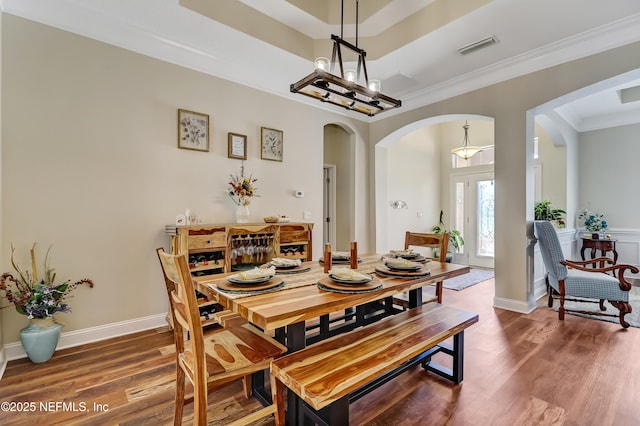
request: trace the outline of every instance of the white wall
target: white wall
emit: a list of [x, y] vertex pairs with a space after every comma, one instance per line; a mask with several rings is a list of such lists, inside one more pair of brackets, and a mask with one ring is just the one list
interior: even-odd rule
[[[70, 301], [73, 313], [60, 315], [67, 332], [161, 314], [167, 311], [166, 294], [154, 248], [168, 244], [164, 226], [175, 221], [175, 215], [188, 208], [207, 222], [233, 222], [235, 206], [224, 193], [230, 173], [238, 173], [241, 161], [227, 158], [227, 132], [234, 132], [248, 135], [246, 171], [258, 179], [259, 196], [250, 204], [253, 221], [277, 212], [301, 221], [303, 210], [311, 211], [314, 224], [314, 253], [322, 253], [322, 209], [323, 127], [339, 121], [353, 130], [360, 146], [367, 135], [367, 124], [314, 108], [6, 14], [3, 18], [2, 115], [2, 245], [2, 271], [11, 269], [6, 255], [12, 242], [17, 247], [20, 262], [27, 262], [27, 250], [35, 240], [42, 249], [53, 243], [53, 262], [60, 278], [94, 278], [95, 289], [79, 289]], [[185, 108], [211, 115], [211, 151], [207, 153], [177, 149], [177, 108]], [[261, 161], [259, 148], [260, 125], [284, 131], [284, 162]], [[26, 325], [27, 319], [9, 310], [2, 310], [3, 343], [18, 341], [18, 330]], [[368, 174], [367, 158], [359, 158], [359, 173]], [[369, 249], [368, 234], [359, 241], [364, 250]], [[294, 198], [295, 189], [305, 190], [305, 198]], [[366, 207], [367, 198], [358, 198], [360, 212]], [[370, 227], [363, 214], [362, 229]]]
[[640, 230], [640, 198], [638, 188], [640, 180], [640, 169], [637, 162], [640, 157], [640, 145], [638, 141], [638, 135], [640, 131], [640, 124], [636, 124], [580, 133], [579, 142], [580, 194], [579, 199], [580, 209], [586, 208], [605, 214], [610, 228], [614, 229], [633, 229]]
[[539, 138], [538, 146], [539, 158], [533, 162], [541, 167], [541, 200], [550, 200], [553, 208], [567, 210], [567, 163], [566, 146], [562, 145], [556, 146], [547, 132], [540, 126], [536, 124], [536, 131], [535, 135]]
[[386, 174], [387, 184], [387, 198], [390, 202], [401, 200], [407, 202], [407, 207], [400, 209], [393, 208], [389, 202], [385, 208], [387, 212], [387, 222], [381, 231], [386, 232], [389, 246], [379, 250], [386, 252], [391, 249], [398, 249], [404, 246], [405, 231], [420, 232], [430, 232], [431, 228], [437, 224], [440, 207], [439, 203], [441, 187], [440, 172], [440, 143], [438, 125], [433, 125], [411, 132], [388, 147], [387, 154]]

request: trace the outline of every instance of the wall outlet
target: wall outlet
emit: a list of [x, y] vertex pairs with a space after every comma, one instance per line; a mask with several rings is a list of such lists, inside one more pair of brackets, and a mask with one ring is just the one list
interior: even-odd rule
[[309, 211], [303, 211], [303, 220], [311, 220], [311, 212]]
[[295, 197], [298, 198], [304, 198], [304, 191], [300, 190], [296, 190], [295, 193]]

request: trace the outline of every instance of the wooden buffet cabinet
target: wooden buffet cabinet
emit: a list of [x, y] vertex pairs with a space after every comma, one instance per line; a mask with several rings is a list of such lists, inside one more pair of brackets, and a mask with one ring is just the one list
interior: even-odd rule
[[268, 262], [274, 257], [283, 257], [293, 259], [312, 260], [312, 235], [313, 223], [257, 223], [253, 224], [208, 224], [184, 226], [166, 225], [166, 232], [170, 237], [170, 252], [174, 254], [187, 252], [191, 271], [194, 276], [209, 275], [252, 268]]

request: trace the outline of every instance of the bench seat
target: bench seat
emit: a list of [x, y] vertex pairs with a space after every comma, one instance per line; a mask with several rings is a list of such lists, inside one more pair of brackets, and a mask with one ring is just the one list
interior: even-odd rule
[[[276, 417], [277, 424], [284, 424], [283, 396], [285, 387], [294, 392], [314, 410], [319, 411], [331, 404], [339, 405], [343, 417], [345, 403], [348, 417], [349, 394], [360, 392], [364, 386], [396, 371], [405, 371], [408, 361], [413, 365], [422, 361], [425, 368], [459, 383], [462, 379], [463, 330], [478, 321], [478, 314], [435, 303], [430, 303], [398, 314], [374, 323], [317, 343], [273, 361], [271, 371], [276, 387], [279, 411]], [[454, 373], [442, 372], [440, 368], [429, 366], [430, 356], [440, 350], [454, 357]], [[454, 346], [453, 350], [439, 344], [454, 336]], [[335, 413], [328, 415], [334, 419]]]

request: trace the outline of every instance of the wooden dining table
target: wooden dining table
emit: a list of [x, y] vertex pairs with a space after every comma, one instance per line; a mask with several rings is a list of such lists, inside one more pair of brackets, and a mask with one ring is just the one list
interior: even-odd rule
[[[317, 284], [328, 276], [321, 261], [303, 262], [300, 273], [289, 273], [283, 271], [275, 276], [282, 279], [284, 285], [275, 290], [256, 294], [232, 294], [219, 289], [218, 285], [227, 283], [227, 277], [233, 273], [221, 275], [194, 277], [198, 291], [221, 304], [226, 309], [234, 311], [262, 330], [273, 332], [277, 340], [286, 345], [291, 353], [301, 349], [313, 341], [308, 338], [307, 322], [312, 321], [320, 322], [320, 330], [315, 341], [352, 329], [393, 314], [392, 299], [394, 295], [405, 292], [409, 294], [409, 309], [422, 305], [422, 288], [431, 284], [470, 272], [470, 266], [428, 260], [424, 267], [430, 270], [426, 275], [406, 277], [390, 276], [376, 272], [376, 268], [384, 265], [384, 256], [379, 254], [360, 255], [357, 271], [370, 274], [380, 283], [379, 288], [372, 291], [356, 293], [338, 293], [321, 289]], [[266, 405], [270, 403], [270, 396], [265, 390], [265, 375], [254, 375], [252, 382], [254, 396]], [[345, 321], [339, 326], [329, 330], [328, 322], [329, 315], [341, 312], [353, 312], [351, 320], [348, 315], [344, 315]], [[384, 301], [382, 313], [367, 317], [368, 306]], [[295, 399], [295, 394], [289, 393], [288, 408], [297, 407], [298, 403]], [[287, 416], [291, 419], [296, 418], [297, 409], [288, 409]]]
[[394, 296], [400, 293], [409, 292], [409, 308], [422, 305], [422, 287], [470, 272], [469, 266], [430, 260], [425, 266], [431, 271], [428, 275], [409, 277], [399, 277], [387, 276], [376, 273], [376, 267], [384, 265], [383, 256], [379, 254], [360, 255], [357, 271], [373, 275], [382, 284], [379, 289], [367, 292], [347, 294], [322, 290], [316, 284], [329, 275], [324, 272], [324, 266], [321, 261], [303, 262], [306, 272], [277, 274], [284, 282], [283, 286], [277, 290], [258, 294], [231, 294], [219, 289], [218, 284], [225, 283], [227, 275], [203, 276], [194, 278], [198, 290], [210, 299], [215, 300], [227, 309], [232, 310], [263, 330], [276, 332], [276, 337], [285, 338], [284, 342], [291, 351], [299, 350], [306, 345], [305, 332], [305, 321], [314, 320], [339, 311], [360, 306]]

